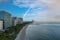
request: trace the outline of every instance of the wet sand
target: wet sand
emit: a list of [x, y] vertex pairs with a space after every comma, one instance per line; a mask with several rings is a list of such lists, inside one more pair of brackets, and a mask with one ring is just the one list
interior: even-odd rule
[[15, 40], [25, 40], [26, 33], [26, 29], [28, 25], [27, 25], [24, 27], [23, 28], [18, 34]]

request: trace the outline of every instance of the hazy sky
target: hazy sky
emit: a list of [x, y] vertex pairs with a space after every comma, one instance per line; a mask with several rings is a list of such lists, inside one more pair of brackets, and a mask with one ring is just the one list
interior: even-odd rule
[[11, 13], [12, 13], [12, 15], [20, 17], [23, 17], [25, 21], [26, 20], [30, 20], [43, 21], [60, 21], [60, 0], [7, 0], [3, 1], [5, 0], [0, 0], [0, 10], [6, 10]]

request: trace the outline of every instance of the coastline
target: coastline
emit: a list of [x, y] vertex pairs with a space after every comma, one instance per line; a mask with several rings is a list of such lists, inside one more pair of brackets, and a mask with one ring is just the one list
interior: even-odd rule
[[26, 29], [28, 25], [25, 25], [20, 31], [17, 36], [15, 40], [24, 40], [26, 35]]
[[17, 35], [18, 34], [20, 30], [22, 30], [23, 27], [26, 27], [24, 26], [30, 24], [30, 22], [24, 22], [23, 24], [19, 24], [16, 26], [14, 26], [7, 28], [8, 29], [4, 32], [0, 32], [0, 40], [15, 40]]
[[[17, 36], [15, 40], [25, 40], [26, 34], [26, 29], [28, 26], [28, 24], [29, 26], [31, 22], [27, 24], [20, 30], [20, 31]], [[27, 23], [27, 22], [26, 21], [26, 23]]]

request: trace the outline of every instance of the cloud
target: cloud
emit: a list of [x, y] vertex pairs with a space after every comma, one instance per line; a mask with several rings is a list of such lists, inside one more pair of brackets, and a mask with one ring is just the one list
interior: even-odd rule
[[30, 3], [32, 3], [32, 1], [28, 0], [16, 0], [12, 2], [17, 6], [22, 7], [29, 7]]
[[[14, 6], [15, 5], [19, 7], [27, 7], [32, 8], [32, 10], [31, 14], [28, 14], [31, 10], [27, 13], [26, 14], [24, 17], [26, 17], [24, 18], [28, 20], [30, 18], [31, 19], [33, 19], [39, 21], [60, 21], [60, 0], [14, 0], [13, 4], [14, 2]], [[29, 15], [31, 17], [28, 18]], [[40, 20], [38, 20], [38, 19], [39, 19]]]
[[43, 7], [50, 4], [50, 0], [48, 3], [47, 0], [43, 1], [45, 0], [14, 0], [13, 3], [18, 6], [21, 7], [34, 7], [39, 6], [43, 6]]

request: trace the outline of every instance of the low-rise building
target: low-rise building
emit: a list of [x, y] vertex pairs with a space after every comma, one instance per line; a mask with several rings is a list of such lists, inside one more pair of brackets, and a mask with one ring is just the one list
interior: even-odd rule
[[17, 17], [12, 17], [12, 26], [16, 26], [17, 25], [18, 21]]
[[23, 22], [23, 18], [12, 17], [12, 25], [15, 26], [18, 24], [22, 24]]
[[18, 24], [22, 24], [23, 22], [23, 18], [18, 18]]

